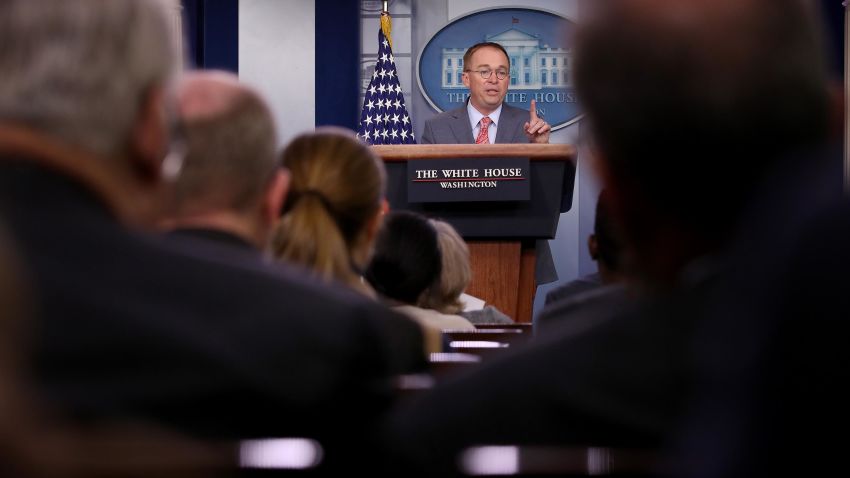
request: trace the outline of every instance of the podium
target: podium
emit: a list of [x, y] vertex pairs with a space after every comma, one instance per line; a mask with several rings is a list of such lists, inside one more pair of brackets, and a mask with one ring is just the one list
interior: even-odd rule
[[[392, 209], [410, 210], [451, 223], [468, 243], [471, 257], [472, 280], [466, 292], [495, 306], [518, 322], [531, 323], [535, 288], [535, 244], [537, 240], [554, 238], [560, 214], [570, 210], [575, 179], [575, 148], [571, 145], [545, 144], [498, 144], [486, 145], [464, 144], [454, 145], [443, 144], [439, 145], [372, 145], [374, 151], [384, 162], [387, 172], [387, 197]], [[438, 168], [441, 161], [461, 158], [480, 159], [485, 162], [488, 158], [529, 158], [530, 200], [524, 201], [409, 202], [408, 197], [409, 182], [407, 164], [410, 160], [429, 160]]]

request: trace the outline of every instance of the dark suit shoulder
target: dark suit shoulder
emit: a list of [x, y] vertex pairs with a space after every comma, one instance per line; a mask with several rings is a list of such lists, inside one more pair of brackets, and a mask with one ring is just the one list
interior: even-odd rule
[[[175, 255], [169, 261], [186, 262], [182, 267], [192, 275], [203, 274], [208, 282], [215, 281], [231, 284], [235, 281], [241, 284], [239, 288], [249, 309], [261, 311], [248, 321], [266, 320], [270, 323], [256, 325], [278, 328], [284, 325], [320, 340], [328, 340], [329, 331], [337, 335], [331, 340], [339, 346], [349, 346], [361, 349], [367, 342], [377, 346], [387, 361], [385, 369], [390, 373], [407, 373], [419, 371], [424, 367], [424, 353], [420, 328], [412, 321], [384, 307], [341, 284], [325, 284], [310, 276], [306, 271], [264, 258], [258, 252], [248, 261], [244, 250], [234, 250], [228, 254], [223, 254], [223, 247], [216, 247], [217, 255], [211, 256], [208, 249], [187, 251], [181, 244], [169, 244], [170, 253]], [[279, 317], [291, 317], [284, 324]], [[362, 340], [350, 340], [358, 333]], [[335, 338], [346, 338], [339, 341]]]
[[[542, 444], [585, 445], [589, 443], [603, 443], [613, 446], [651, 446], [659, 443], [676, 422], [687, 396], [687, 381], [694, 371], [685, 355], [691, 326], [680, 319], [678, 305], [644, 310], [630, 310], [580, 333], [573, 330], [558, 331], [521, 349], [494, 360], [471, 372], [439, 385], [405, 407], [399, 408], [389, 419], [385, 430], [388, 442], [406, 466], [420, 467], [439, 477], [454, 467], [454, 460], [465, 447], [477, 444]], [[657, 344], [673, 344], [667, 348]]]
[[215, 436], [326, 435], [345, 429], [355, 430], [364, 424], [345, 423], [372, 419], [388, 404], [391, 374], [420, 367], [422, 360], [407, 359], [422, 353], [422, 341], [414, 324], [351, 292], [317, 283], [290, 268], [265, 262], [259, 254], [210, 243], [210, 248], [141, 233], [121, 226], [91, 194], [69, 179], [30, 166], [19, 168], [0, 164], [0, 208], [31, 276], [40, 307], [32, 345], [36, 381], [55, 407], [76, 417], [132, 416], [148, 418], [194, 434]]
[[601, 287], [602, 285], [601, 279], [598, 274], [590, 274], [565, 283], [549, 291], [545, 299], [545, 305], [549, 305], [556, 302], [566, 299], [578, 294]]

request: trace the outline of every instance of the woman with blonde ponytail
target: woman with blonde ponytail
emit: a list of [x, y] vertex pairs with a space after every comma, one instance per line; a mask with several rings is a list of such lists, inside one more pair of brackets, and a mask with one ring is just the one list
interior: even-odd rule
[[295, 138], [283, 151], [283, 164], [290, 172], [290, 189], [284, 207], [284, 212], [275, 234], [272, 246], [276, 258], [307, 267], [323, 280], [329, 282], [338, 281], [372, 297], [376, 294], [361, 278], [361, 272], [369, 262], [375, 237], [387, 204], [384, 198], [386, 175], [382, 162], [371, 150], [351, 133], [341, 128], [324, 127]]

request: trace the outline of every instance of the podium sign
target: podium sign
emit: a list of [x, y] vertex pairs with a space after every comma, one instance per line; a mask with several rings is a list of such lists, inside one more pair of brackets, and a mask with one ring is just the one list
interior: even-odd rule
[[[520, 322], [531, 322], [533, 298], [535, 291], [535, 245], [538, 239], [553, 238], [556, 232], [560, 214], [570, 209], [574, 190], [576, 153], [574, 146], [555, 144], [436, 144], [432, 145], [372, 146], [373, 150], [384, 160], [388, 178], [386, 195], [392, 209], [409, 210], [450, 222], [469, 244], [473, 279], [467, 291], [495, 306]], [[433, 194], [437, 202], [415, 202], [420, 194]], [[522, 188], [526, 194], [510, 197], [505, 191], [514, 187]], [[410, 191], [419, 187], [433, 188], [422, 193]], [[485, 173], [484, 168], [507, 170], [496, 172]], [[492, 181], [497, 184], [478, 184], [478, 181]], [[493, 193], [492, 198], [482, 199], [483, 195]], [[463, 186], [447, 186], [460, 182]], [[507, 179], [494, 181], [496, 176]]]
[[412, 203], [445, 202], [516, 201], [529, 201], [531, 197], [529, 158], [506, 158], [465, 158], [434, 160], [408, 160], [407, 165], [407, 202]]

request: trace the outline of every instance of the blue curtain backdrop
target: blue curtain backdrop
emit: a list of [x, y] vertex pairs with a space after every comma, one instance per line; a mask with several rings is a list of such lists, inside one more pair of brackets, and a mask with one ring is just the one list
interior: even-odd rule
[[[316, 125], [335, 125], [355, 130], [359, 117], [359, 71], [360, 35], [359, 0], [315, 0], [316, 23], [315, 36], [316, 59], [315, 64], [315, 88], [316, 94], [315, 111]], [[197, 68], [222, 69], [238, 73], [238, 20], [239, 0], [180, 0], [183, 6], [184, 22], [191, 64]], [[282, 23], [280, 28], [286, 28], [286, 24]]]
[[356, 130], [358, 125], [360, 114], [359, 93], [360, 95], [359, 63], [361, 38], [360, 33], [360, 0], [315, 0], [316, 23], [315, 40], [316, 55], [315, 68], [315, 87], [316, 95], [315, 110], [316, 126], [334, 125]]
[[238, 22], [239, 0], [180, 0], [183, 7], [183, 21], [188, 48], [188, 53], [191, 65], [197, 68], [212, 69], [221, 69], [238, 73], [239, 56], [238, 58], [239, 45]]

